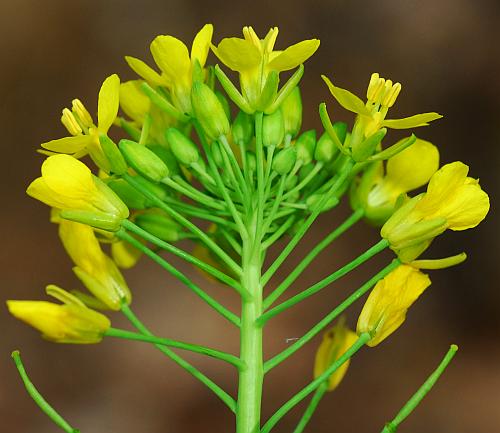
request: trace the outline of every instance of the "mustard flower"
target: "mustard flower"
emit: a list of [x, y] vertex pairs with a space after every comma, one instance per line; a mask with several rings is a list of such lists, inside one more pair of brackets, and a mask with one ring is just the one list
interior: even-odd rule
[[68, 154], [72, 155], [76, 158], [80, 158], [88, 154], [100, 168], [109, 171], [109, 163], [101, 147], [99, 136], [106, 135], [116, 118], [118, 110], [119, 102], [120, 80], [117, 74], [113, 74], [105, 79], [100, 89], [98, 99], [98, 121], [96, 126], [91, 116], [81, 101], [77, 99], [72, 100], [72, 111], [66, 108], [63, 110], [63, 114], [61, 120], [68, 130], [71, 136], [53, 140], [41, 144], [41, 147], [51, 152]]
[[412, 145], [388, 159], [384, 173], [383, 162], [379, 161], [372, 164], [363, 175], [358, 183], [354, 183], [351, 192], [351, 204], [355, 209], [362, 208], [367, 220], [376, 225], [383, 225], [388, 218], [393, 214], [397, 206], [398, 199], [404, 199], [407, 193], [426, 184], [439, 167], [439, 152], [436, 146], [429, 142], [417, 139]]
[[46, 292], [63, 302], [63, 304], [56, 304], [51, 302], [41, 301], [11, 300], [7, 301], [8, 309], [12, 315], [40, 331], [43, 337], [51, 341], [59, 343], [88, 344], [100, 342], [111, 324], [107, 317], [87, 307], [78, 298], [54, 285], [49, 285]]
[[90, 169], [80, 161], [69, 155], [60, 154], [48, 157], [42, 165], [42, 176], [34, 180], [27, 189], [27, 194], [48, 205], [64, 211], [62, 217], [73, 219], [88, 223], [97, 227], [109, 230], [118, 230], [122, 220], [128, 217], [129, 213], [128, 209], [117, 195], [102, 181], [91, 173]]
[[409, 308], [418, 298], [431, 283], [430, 278], [415, 267], [408, 265], [401, 265], [393, 271], [375, 285], [366, 302], [358, 319], [357, 328], [357, 334], [369, 333], [372, 337], [367, 344], [372, 347], [378, 345], [402, 325], [406, 317], [407, 312]]
[[124, 57], [128, 64], [136, 73], [153, 86], [159, 86], [166, 87], [170, 92], [170, 96], [175, 107], [183, 113], [191, 113], [191, 104], [190, 97], [193, 80], [197, 67], [204, 68], [209, 51], [214, 27], [210, 24], [206, 24], [195, 36], [190, 53], [184, 43], [175, 37], [168, 35], [157, 36], [150, 45], [150, 51], [162, 74], [160, 74], [140, 60], [129, 56]]
[[59, 235], [66, 251], [76, 266], [73, 269], [76, 275], [94, 296], [112, 310], [119, 310], [123, 302], [131, 303], [131, 294], [125, 279], [112, 259], [103, 252], [95, 234], [93, 229], [86, 225], [61, 219], [59, 225]]
[[475, 227], [484, 219], [489, 210], [489, 198], [486, 192], [482, 190], [477, 180], [467, 176], [469, 167], [461, 162], [457, 161], [444, 166], [433, 175], [428, 184], [427, 192], [412, 198], [394, 213], [384, 225], [381, 230], [381, 236], [389, 241], [391, 247], [403, 262], [410, 262], [420, 255], [430, 244], [435, 237], [447, 229], [459, 231]]
[[[343, 320], [340, 320], [339, 323], [324, 333], [322, 341], [316, 353], [314, 367], [314, 378], [318, 378], [322, 374], [352, 346], [357, 339], [357, 335], [345, 325]], [[339, 384], [345, 375], [350, 363], [350, 359], [339, 367], [328, 379], [328, 391], [333, 391]]]
[[[302, 41], [289, 47], [282, 51], [275, 51], [274, 47], [278, 34], [278, 27], [271, 28], [264, 39], [260, 39], [252, 27], [243, 27], [243, 38], [225, 38], [216, 46], [212, 46], [212, 50], [222, 63], [232, 70], [239, 73], [242, 95], [249, 107], [248, 111], [265, 110], [271, 101], [262, 101], [261, 98], [266, 95], [264, 91], [266, 84], [277, 87], [279, 73], [293, 69], [302, 64], [318, 49], [320, 41], [316, 39]], [[273, 72], [275, 76], [275, 84], [268, 84], [268, 80]]]

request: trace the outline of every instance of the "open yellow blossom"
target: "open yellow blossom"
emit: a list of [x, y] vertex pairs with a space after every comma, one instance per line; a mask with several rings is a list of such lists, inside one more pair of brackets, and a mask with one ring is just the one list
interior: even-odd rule
[[278, 34], [278, 27], [271, 28], [263, 40], [259, 38], [252, 27], [243, 27], [243, 38], [224, 38], [216, 47], [212, 45], [212, 50], [224, 65], [239, 73], [242, 95], [252, 109], [263, 109], [261, 98], [271, 72], [279, 73], [293, 69], [302, 64], [318, 49], [320, 41], [316, 39], [302, 41], [289, 47], [282, 51], [275, 51], [274, 47]]
[[467, 176], [469, 169], [467, 165], [457, 161], [444, 166], [435, 173], [429, 182], [427, 192], [414, 197], [406, 203], [393, 214], [381, 229], [381, 236], [389, 241], [391, 247], [403, 262], [410, 262], [420, 255], [430, 244], [434, 237], [449, 229], [457, 231], [475, 227], [484, 219], [489, 210], [489, 198], [486, 192], [482, 190], [477, 180]]
[[63, 110], [63, 114], [61, 120], [72, 136], [61, 138], [40, 144], [45, 149], [51, 152], [70, 154], [76, 158], [80, 158], [89, 154], [96, 164], [101, 168], [108, 171], [109, 167], [109, 163], [101, 148], [99, 137], [100, 133], [106, 136], [117, 115], [119, 102], [119, 98], [120, 80], [117, 74], [113, 74], [105, 79], [100, 89], [98, 99], [98, 122], [96, 127], [91, 116], [80, 100], [76, 99], [72, 101], [72, 112], [67, 108]]
[[152, 85], [166, 87], [170, 92], [170, 96], [175, 107], [183, 113], [191, 113], [190, 93], [193, 80], [193, 74], [197, 74], [196, 67], [203, 68], [207, 59], [214, 27], [210, 24], [206, 24], [194, 38], [190, 53], [184, 43], [175, 37], [168, 35], [157, 36], [152, 42], [150, 46], [151, 53], [156, 63], [162, 72], [161, 75], [155, 71], [143, 62], [127, 55], [125, 58], [130, 67], [140, 76]]
[[357, 325], [357, 332], [359, 335], [363, 333], [368, 333], [373, 337], [367, 344], [372, 347], [379, 344], [401, 326], [405, 319], [408, 309], [418, 298], [431, 283], [430, 278], [419, 270], [409, 265], [401, 265], [377, 283], [368, 298], [359, 317]]
[[78, 298], [56, 286], [50, 285], [47, 289], [47, 293], [59, 299], [64, 304], [56, 304], [51, 302], [41, 301], [9, 300], [7, 304], [9, 310], [12, 315], [39, 330], [45, 339], [59, 343], [88, 344], [100, 342], [111, 324], [107, 317], [85, 306]]
[[42, 176], [34, 180], [27, 189], [27, 194], [51, 206], [66, 211], [62, 217], [81, 220], [100, 228], [111, 230], [118, 229], [121, 221], [129, 215], [128, 209], [116, 194], [102, 181], [91, 173], [90, 169], [80, 161], [69, 155], [60, 154], [48, 157], [42, 165]]
[[426, 184], [439, 167], [439, 152], [436, 146], [429, 142], [417, 138], [413, 144], [388, 160], [386, 165], [385, 176], [382, 162], [377, 162], [365, 172], [359, 183], [352, 190], [351, 201], [355, 209], [362, 208], [368, 221], [377, 225], [382, 225], [394, 213], [398, 198], [404, 198], [405, 194]]
[[[357, 115], [350, 139], [347, 144], [355, 160], [361, 160], [367, 156], [365, 147], [370, 147], [371, 152], [376, 149], [371, 149], [370, 137], [375, 138], [386, 128], [399, 129], [409, 129], [428, 125], [432, 121], [441, 118], [440, 114], [433, 112], [423, 113], [400, 119], [386, 119], [389, 109], [394, 105], [402, 87], [400, 83], [395, 83], [380, 77], [378, 73], [374, 73], [371, 77], [367, 91], [367, 103], [363, 102], [360, 98], [349, 91], [336, 86], [326, 76], [322, 76], [332, 95], [343, 108]], [[362, 159], [357, 159], [355, 155], [361, 155]], [[378, 143], [383, 137], [383, 133], [379, 138]]]
[[[314, 378], [318, 378], [322, 374], [352, 346], [357, 339], [357, 335], [345, 325], [342, 319], [339, 323], [324, 333], [322, 341], [316, 353], [314, 368]], [[339, 384], [345, 375], [349, 366], [350, 360], [346, 360], [328, 379], [328, 391], [333, 391]]]
[[76, 266], [73, 270], [77, 276], [95, 297], [113, 310], [119, 310], [123, 302], [130, 303], [131, 299], [131, 293], [125, 280], [118, 268], [112, 259], [103, 252], [92, 228], [86, 225], [70, 221], [61, 220], [59, 226], [59, 235], [66, 251]]

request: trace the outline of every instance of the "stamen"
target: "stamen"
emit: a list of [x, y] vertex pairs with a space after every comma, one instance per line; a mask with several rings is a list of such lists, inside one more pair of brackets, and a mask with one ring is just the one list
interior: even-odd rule
[[75, 136], [81, 134], [82, 132], [82, 128], [81, 128], [72, 112], [67, 108], [64, 108], [62, 112], [61, 121], [71, 135]]
[[72, 102], [72, 108], [73, 112], [76, 116], [80, 120], [84, 127], [89, 128], [93, 126], [94, 126], [92, 117], [81, 101], [78, 99], [74, 99]]

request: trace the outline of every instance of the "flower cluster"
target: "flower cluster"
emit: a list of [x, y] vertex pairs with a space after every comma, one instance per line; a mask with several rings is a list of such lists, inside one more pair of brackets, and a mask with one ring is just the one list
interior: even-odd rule
[[[207, 23], [194, 38], [191, 49], [171, 35], [158, 35], [149, 46], [156, 67], [134, 57], [124, 57], [139, 78], [124, 82], [114, 73], [104, 80], [98, 94], [97, 122], [79, 99], [72, 100], [72, 108], [63, 108], [61, 120], [70, 136], [42, 143], [41, 175], [28, 186], [27, 194], [51, 207], [51, 220], [58, 225], [61, 242], [74, 264], [74, 273], [89, 292], [67, 292], [51, 284], [46, 291], [63, 304], [40, 301], [7, 301], [11, 314], [41, 331], [46, 339], [66, 343], [98, 343], [105, 335], [116, 334], [107, 317], [93, 309], [122, 311], [140, 332], [144, 341], [154, 342], [168, 356], [207, 385], [236, 413], [240, 433], [257, 432], [263, 374], [323, 329], [348, 306], [373, 287], [358, 320], [356, 333], [342, 321], [325, 333], [316, 356], [313, 384], [326, 392], [336, 388], [346, 373], [350, 358], [361, 344], [378, 345], [403, 323], [409, 308], [432, 282], [424, 270], [447, 268], [465, 260], [465, 253], [434, 260], [420, 257], [441, 233], [475, 228], [489, 211], [489, 199], [477, 180], [468, 176], [468, 166], [459, 161], [441, 165], [438, 147], [414, 134], [388, 145], [388, 129], [406, 130], [425, 126], [442, 116], [432, 111], [399, 119], [388, 119], [403, 86], [374, 73], [369, 80], [365, 101], [322, 76], [332, 96], [342, 107], [356, 115], [352, 124], [332, 122], [324, 102], [319, 109], [324, 131], [302, 128], [302, 99], [299, 84], [304, 72], [303, 64], [319, 49], [318, 39], [301, 41], [282, 50], [275, 49], [279, 29], [272, 27], [262, 40], [251, 27], [243, 27], [243, 38], [231, 37], [212, 44], [213, 26]], [[133, 267], [143, 254], [151, 258], [241, 331], [242, 350], [239, 358], [206, 348], [168, 340], [169, 345], [225, 359], [239, 368], [240, 385], [249, 389], [240, 391], [238, 405], [212, 382], [160, 343], [130, 313], [131, 292], [120, 269]], [[271, 317], [312, 295], [387, 247], [396, 254], [393, 262], [354, 294], [292, 348], [264, 364], [262, 357], [262, 325]], [[322, 249], [361, 218], [380, 229], [381, 241], [343, 268], [274, 308], [269, 308]], [[353, 213], [346, 222], [327, 236], [267, 298], [263, 298], [266, 285], [318, 216], [335, 207], [348, 195]], [[158, 253], [161, 249], [196, 266], [204, 275], [231, 288], [242, 298], [241, 317], [231, 312]], [[290, 240], [265, 270], [268, 247], [289, 236]], [[189, 252], [174, 244], [182, 239], [194, 243]], [[222, 68], [238, 73], [238, 87]], [[291, 71], [287, 81], [280, 87], [280, 73]], [[273, 417], [259, 432], [267, 433], [275, 421]], [[209, 64], [211, 50], [222, 66]], [[425, 192], [414, 192], [427, 185]]]

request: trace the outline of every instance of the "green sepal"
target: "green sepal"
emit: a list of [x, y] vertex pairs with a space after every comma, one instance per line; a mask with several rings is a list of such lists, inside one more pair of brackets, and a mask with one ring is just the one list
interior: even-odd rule
[[292, 138], [297, 136], [301, 128], [302, 124], [302, 117], [303, 109], [300, 89], [297, 85], [282, 103], [280, 107], [283, 115], [285, 131], [285, 134], [289, 134]]
[[[345, 140], [345, 134], [342, 140], [337, 134], [337, 131], [331, 121], [325, 103], [321, 103], [319, 106], [319, 112], [321, 121], [324, 128], [326, 132], [330, 137], [335, 146], [344, 154], [349, 155], [349, 151], [345, 148], [343, 144]], [[347, 124], [346, 129], [347, 131]]]
[[194, 115], [199, 122], [206, 136], [211, 140], [216, 139], [223, 135], [227, 135], [230, 131], [230, 127], [228, 119], [221, 103], [214, 92], [205, 84], [198, 82], [192, 85], [191, 99]]
[[338, 148], [335, 144], [331, 136], [326, 132], [322, 134], [322, 135], [317, 142], [314, 155], [314, 159], [321, 162], [326, 163], [333, 161], [335, 157], [339, 154]]
[[258, 101], [256, 105], [256, 110], [265, 112], [267, 108], [276, 98], [278, 90], [279, 82], [279, 76], [278, 72], [273, 70], [268, 75], [264, 86], [261, 93]]
[[149, 85], [149, 84], [145, 82], [141, 84], [141, 89], [151, 101], [155, 105], [162, 111], [166, 113], [176, 119], [182, 122], [187, 122], [189, 119], [189, 117], [180, 111], [158, 92]]
[[231, 100], [243, 111], [248, 114], [253, 114], [254, 110], [250, 106], [246, 100], [223, 71], [217, 64], [214, 69], [215, 74], [221, 85], [224, 89]]
[[400, 140], [396, 143], [388, 148], [377, 153], [366, 159], [368, 161], [386, 160], [394, 156], [413, 144], [417, 138], [414, 133], [411, 136]]
[[213, 91], [216, 95], [223, 108], [227, 118], [231, 120], [231, 110], [229, 102], [223, 93], [218, 90]]
[[92, 226], [92, 227], [108, 231], [117, 231], [120, 227], [122, 219], [107, 213], [77, 210], [62, 210], [59, 215], [63, 218], [69, 220]]
[[108, 136], [104, 134], [99, 134], [99, 141], [104, 154], [108, 160], [110, 168], [110, 174], [122, 175], [127, 172], [128, 167], [124, 159], [117, 146]]
[[285, 84], [279, 91], [276, 98], [272, 104], [265, 110], [265, 114], [271, 114], [280, 107], [283, 102], [298, 85], [303, 75], [304, 71], [304, 66], [301, 64], [295, 72]]
[[168, 167], [170, 176], [181, 175], [181, 170], [179, 164], [176, 158], [171, 150], [162, 145], [149, 145], [148, 148], [160, 158], [165, 164]]
[[352, 157], [356, 162], [361, 162], [365, 160], [370, 157], [380, 144], [387, 132], [387, 128], [382, 128], [371, 135], [364, 140], [358, 145], [351, 147]]

